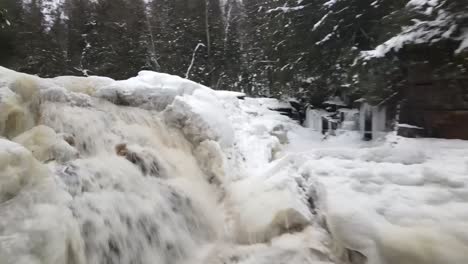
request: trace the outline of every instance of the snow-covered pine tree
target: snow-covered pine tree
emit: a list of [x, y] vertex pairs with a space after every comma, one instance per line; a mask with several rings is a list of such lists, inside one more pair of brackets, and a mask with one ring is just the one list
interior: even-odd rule
[[84, 53], [87, 46], [87, 39], [93, 23], [93, 19], [92, 16], [94, 12], [93, 8], [89, 0], [66, 0], [64, 6], [64, 11], [66, 18], [67, 40], [67, 58], [68, 70], [70, 74], [79, 75], [86, 73], [86, 70], [83, 66]]
[[44, 24], [44, 15], [41, 10], [42, 4], [42, 0], [31, 0], [31, 1], [23, 4], [23, 16], [20, 22], [20, 28], [15, 39], [16, 50], [22, 63], [18, 66], [18, 70], [29, 73], [45, 74], [48, 70], [43, 63], [49, 59], [47, 52], [49, 42], [46, 35], [46, 30]]

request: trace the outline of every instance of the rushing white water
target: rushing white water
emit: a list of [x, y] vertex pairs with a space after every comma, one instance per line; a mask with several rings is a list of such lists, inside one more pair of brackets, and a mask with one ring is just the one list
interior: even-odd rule
[[[294, 263], [304, 263], [329, 261], [328, 247], [317, 241], [328, 241], [328, 235], [322, 227], [310, 228], [297, 235], [275, 238], [282, 234], [301, 230], [312, 223], [312, 212], [288, 186], [297, 184], [294, 180], [281, 184], [274, 181], [264, 186], [261, 180], [257, 180], [258, 186], [249, 182], [246, 173], [237, 163], [255, 162], [253, 158], [246, 159], [237, 151], [231, 126], [222, 110], [226, 101], [236, 109], [233, 94], [216, 94], [207, 88], [179, 78], [157, 73], [142, 72], [138, 78], [117, 82], [107, 78], [95, 77], [86, 78], [70, 77], [43, 79], [0, 68], [0, 264], [61, 264], [246, 263], [281, 263], [294, 259]], [[267, 142], [258, 146], [267, 146], [267, 152], [276, 147]], [[276, 134], [281, 134], [281, 128], [274, 128]], [[277, 139], [270, 135], [266, 140]]]
[[[205, 181], [205, 176], [192, 153], [193, 149], [180, 130], [165, 125], [159, 112], [130, 107], [119, 107], [109, 102], [82, 94], [75, 94], [60, 88], [48, 89], [39, 86], [48, 84], [28, 76], [18, 76], [13, 82], [2, 88], [3, 135], [31, 150], [32, 155], [25, 149], [6, 140], [1, 141], [2, 186], [1, 191], [0, 227], [2, 231], [0, 253], [2, 263], [115, 263], [178, 263], [188, 257], [201, 244], [217, 239], [221, 234], [221, 214], [216, 203], [218, 192]], [[120, 144], [125, 144], [125, 155], [117, 155], [115, 147]]]

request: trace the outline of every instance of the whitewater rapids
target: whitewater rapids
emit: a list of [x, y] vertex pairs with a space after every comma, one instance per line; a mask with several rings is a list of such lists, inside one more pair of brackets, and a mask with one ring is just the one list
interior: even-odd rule
[[[468, 264], [468, 213], [467, 141], [443, 141], [405, 140], [391, 136], [380, 142], [363, 143], [352, 133], [325, 140], [319, 135], [268, 109], [280, 103], [273, 99], [237, 99], [243, 94], [213, 90], [185, 79], [161, 73], [144, 71], [129, 80], [117, 81], [102, 77], [61, 77], [45, 79], [16, 72], [0, 67], [0, 264], [206, 264], [237, 263], [246, 264], [279, 263], [304, 264], [308, 263], [431, 264]], [[441, 164], [450, 164], [446, 172], [440, 170]], [[420, 148], [426, 144], [432, 144], [427, 152]]]

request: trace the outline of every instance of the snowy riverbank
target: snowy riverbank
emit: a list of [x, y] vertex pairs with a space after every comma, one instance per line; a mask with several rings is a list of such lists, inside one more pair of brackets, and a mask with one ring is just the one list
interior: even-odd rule
[[288, 118], [267, 108], [277, 101], [270, 99], [237, 99], [238, 93], [216, 91], [181, 78], [153, 72], [141, 72], [138, 77], [120, 82], [100, 77], [65, 77], [42, 79], [0, 68], [0, 137], [0, 197], [0, 260], [4, 263], [84, 264], [117, 263], [346, 263], [342, 248], [358, 251], [368, 257], [370, 264], [467, 263], [468, 256], [468, 142], [455, 140], [409, 139], [389, 135], [382, 141], [363, 142], [352, 132], [324, 140], [318, 132], [301, 127]]

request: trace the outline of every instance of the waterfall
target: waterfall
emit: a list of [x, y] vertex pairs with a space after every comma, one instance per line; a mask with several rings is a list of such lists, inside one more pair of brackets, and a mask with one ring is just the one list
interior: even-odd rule
[[[287, 127], [298, 125], [287, 118], [267, 109], [261, 99], [246, 99], [244, 107], [234, 93], [218, 92], [184, 79], [166, 74], [143, 71], [136, 77], [123, 81], [116, 81], [102, 77], [75, 77], [67, 76], [45, 79], [0, 68], [0, 264], [149, 264], [248, 263], [253, 260], [262, 263], [280, 262], [293, 258], [298, 263], [330, 260], [329, 235], [319, 221], [310, 189], [311, 183], [295, 172], [288, 176], [275, 168], [293, 163], [279, 154], [283, 144], [287, 144]], [[263, 123], [262, 114], [279, 121]]]
[[[166, 124], [162, 112], [130, 106], [119, 106], [106, 100], [90, 96], [101, 82], [75, 77], [46, 80], [14, 73], [2, 68], [1, 109], [2, 135], [8, 138], [0, 140], [0, 185], [0, 218], [1, 244], [0, 255], [3, 263], [93, 264], [112, 263], [180, 263], [193, 255], [199, 245], [218, 239], [222, 232], [221, 212], [216, 203], [219, 194], [215, 187], [209, 184], [193, 153], [194, 145], [186, 139], [181, 129]], [[105, 77], [97, 80], [107, 83]]]

